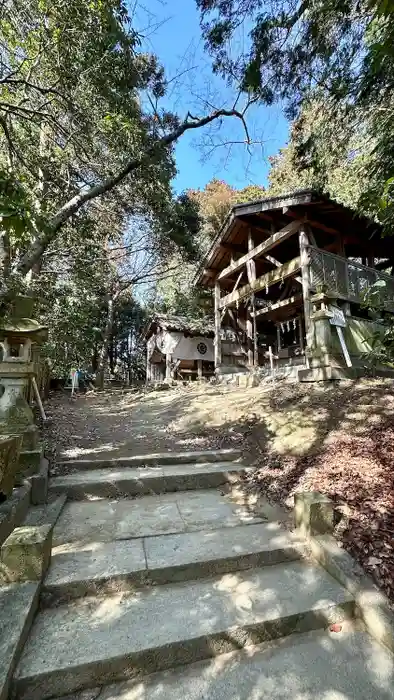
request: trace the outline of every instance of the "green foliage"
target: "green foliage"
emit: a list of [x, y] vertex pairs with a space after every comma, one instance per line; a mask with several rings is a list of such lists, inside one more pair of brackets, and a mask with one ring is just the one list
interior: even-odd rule
[[[301, 187], [304, 182], [316, 184], [348, 203], [380, 219], [390, 233], [394, 223], [394, 211], [391, 206], [380, 206], [385, 200], [385, 184], [393, 175], [394, 104], [393, 97], [394, 73], [394, 18], [393, 3], [383, 0], [305, 0], [296, 2], [264, 3], [259, 0], [196, 0], [202, 14], [203, 27], [208, 47], [214, 57], [214, 69], [266, 104], [283, 100], [288, 115], [296, 119], [289, 148], [273, 161], [275, 173], [270, 176], [272, 189], [276, 190], [288, 183], [291, 190], [299, 173]], [[249, 40], [238, 42], [240, 32], [247, 28]], [[309, 118], [314, 112], [315, 119], [305, 123]], [[293, 176], [287, 173], [289, 163]]]
[[[118, 310], [136, 306], [133, 296], [136, 286], [154, 280], [167, 265], [167, 261], [181, 250], [187, 261], [195, 259], [200, 220], [196, 203], [185, 194], [175, 198], [170, 183], [176, 172], [172, 147], [162, 143], [163, 133], [180, 125], [177, 116], [155, 106], [166, 90], [165, 74], [156, 57], [142, 50], [140, 37], [134, 29], [128, 4], [122, 0], [11, 0], [0, 16], [2, 47], [0, 62], [0, 235], [3, 239], [1, 292], [29, 287], [40, 299], [41, 318], [49, 327], [47, 351], [53, 361], [55, 374], [62, 375], [75, 363], [88, 367], [96, 362], [102, 348], [108, 341], [105, 332], [109, 299], [115, 305], [115, 318], [109, 341], [112, 349], [124, 341], [125, 327], [119, 321]], [[152, 154], [134, 174], [66, 219], [59, 237], [51, 236], [54, 217], [74, 198], [118, 173], [131, 161], [142, 159], [149, 150]], [[35, 248], [37, 241], [44, 241], [41, 251], [32, 264], [27, 264], [28, 279], [14, 273], [21, 261]]]
[[375, 320], [379, 322], [379, 329], [374, 332], [370, 340], [371, 347], [371, 351], [366, 354], [366, 359], [370, 366], [383, 365], [394, 369], [394, 326], [391, 313], [388, 313], [383, 303], [386, 284], [385, 280], [379, 279], [370, 289], [364, 299], [364, 307], [368, 309], [370, 314]]
[[0, 169], [0, 229], [7, 233], [10, 245], [19, 245], [27, 242], [38, 224], [38, 220], [34, 213], [31, 197], [26, 187], [19, 181], [14, 178], [12, 171], [5, 169]]
[[197, 205], [201, 225], [195, 239], [197, 254], [195, 260], [190, 262], [179, 252], [174, 255], [172, 262], [175, 268], [174, 272], [160, 280], [156, 288], [156, 308], [162, 312], [178, 314], [194, 320], [212, 312], [212, 296], [209, 291], [196, 288], [193, 282], [202, 257], [206, 254], [210, 246], [222, 227], [231, 208], [235, 204], [260, 199], [266, 195], [264, 187], [256, 185], [249, 185], [240, 190], [236, 190], [224, 181], [214, 178], [201, 190], [189, 190], [187, 194], [190, 200]]

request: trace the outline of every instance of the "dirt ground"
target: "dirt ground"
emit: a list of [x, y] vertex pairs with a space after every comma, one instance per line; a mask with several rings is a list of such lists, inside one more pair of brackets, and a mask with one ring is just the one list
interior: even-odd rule
[[333, 497], [343, 517], [337, 527], [337, 537], [375, 579], [394, 602], [394, 383], [389, 380], [361, 380], [331, 384], [278, 384], [249, 389], [194, 385], [158, 392], [88, 394], [73, 400], [63, 394], [54, 394], [46, 407], [51, 421], [45, 432], [46, 448], [53, 458], [110, 457], [170, 451], [184, 451], [226, 447], [240, 447], [245, 462], [256, 467], [247, 488], [261, 491], [272, 500], [291, 508], [295, 490], [316, 489]]

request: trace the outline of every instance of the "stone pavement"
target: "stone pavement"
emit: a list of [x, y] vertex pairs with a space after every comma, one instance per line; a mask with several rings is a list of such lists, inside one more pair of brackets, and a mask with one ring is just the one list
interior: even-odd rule
[[[12, 696], [19, 700], [205, 700], [282, 700], [293, 697], [299, 700], [394, 700], [394, 664], [392, 654], [372, 640], [354, 618], [355, 609], [352, 595], [307, 556], [306, 541], [273, 519], [273, 508], [263, 502], [254, 511], [234, 489], [247, 468], [227, 455], [214, 454], [190, 464], [174, 453], [172, 463], [129, 466], [75, 463], [71, 474], [53, 479], [50, 487], [53, 498], [68, 497], [54, 528], [51, 565], [41, 587], [41, 604], [13, 678]], [[331, 623], [339, 623], [338, 631], [329, 631]]]

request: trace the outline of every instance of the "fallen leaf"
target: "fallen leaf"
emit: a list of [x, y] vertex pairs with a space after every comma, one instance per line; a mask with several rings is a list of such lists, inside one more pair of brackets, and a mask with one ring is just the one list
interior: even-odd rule
[[370, 556], [366, 562], [366, 564], [369, 566], [376, 566], [382, 563], [382, 559], [374, 556]]

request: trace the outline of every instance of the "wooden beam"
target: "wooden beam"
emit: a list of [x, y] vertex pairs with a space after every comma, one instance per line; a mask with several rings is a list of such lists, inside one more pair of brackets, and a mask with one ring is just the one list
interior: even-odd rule
[[222, 250], [230, 252], [234, 252], [243, 253], [245, 252], [245, 247], [239, 244], [234, 244], [230, 242], [225, 242], [227, 243], [220, 243], [219, 246]]
[[214, 317], [215, 327], [214, 350], [214, 358], [215, 370], [220, 368], [222, 359], [221, 354], [221, 340], [220, 331], [221, 327], [220, 298], [220, 287], [218, 281], [215, 284], [214, 296], [215, 308]]
[[241, 280], [243, 273], [243, 271], [242, 270], [239, 274], [237, 279], [235, 283], [232, 291], [235, 292], [238, 287], [239, 283]]
[[218, 276], [218, 281], [232, 274], [236, 270], [245, 265], [256, 257], [263, 255], [280, 243], [286, 240], [299, 230], [299, 229], [303, 221], [297, 220], [289, 223], [285, 227], [251, 250], [246, 254], [242, 256], [233, 264], [223, 269]]
[[250, 224], [251, 228], [258, 233], [262, 233], [269, 237], [273, 232], [271, 229], [262, 227], [254, 223], [254, 221], [251, 221]]
[[227, 295], [219, 300], [219, 308], [223, 308], [248, 296], [274, 284], [295, 274], [301, 269], [300, 257], [297, 257], [281, 266], [281, 267], [271, 271], [256, 279], [253, 285], [247, 284], [242, 287], [238, 290]]
[[[255, 261], [253, 259], [246, 261], [246, 267], [248, 280], [249, 284], [253, 284], [256, 279], [256, 266]], [[248, 236], [248, 250], [251, 251], [254, 249], [254, 244], [251, 232], [249, 229]]]
[[265, 307], [256, 311], [255, 314], [256, 317], [270, 313], [280, 308], [288, 306], [295, 304], [303, 299], [302, 295], [294, 295], [290, 297], [281, 301], [276, 302], [268, 307]]
[[[318, 228], [324, 231], [336, 236], [341, 232], [337, 229], [328, 226], [323, 223], [313, 219], [308, 218], [307, 216], [306, 223], [315, 228]], [[287, 211], [287, 215], [293, 217], [297, 220], [298, 219], [301, 223], [306, 220], [304, 214], [300, 215], [300, 212], [295, 212], [290, 209]]]

